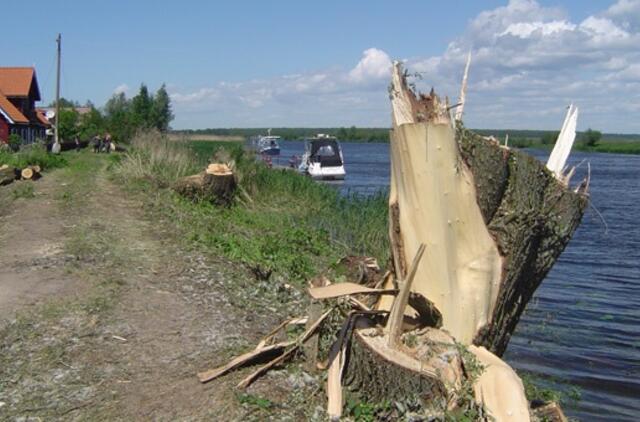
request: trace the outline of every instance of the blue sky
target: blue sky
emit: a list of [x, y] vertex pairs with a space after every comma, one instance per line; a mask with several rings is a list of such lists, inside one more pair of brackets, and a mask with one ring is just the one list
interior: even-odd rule
[[465, 122], [471, 127], [559, 129], [565, 107], [573, 100], [581, 108], [580, 128], [593, 127], [611, 132], [640, 132], [640, 43], [640, 0], [566, 1], [503, 0], [446, 2], [436, 1], [237, 1], [233, 2], [175, 1], [66, 1], [57, 10], [48, 2], [10, 2], [3, 6], [3, 16], [29, 16], [31, 26], [26, 27], [21, 19], [4, 19], [0, 48], [3, 52], [1, 66], [36, 65], [45, 103], [52, 98], [55, 79], [55, 33], [63, 33], [63, 96], [102, 105], [118, 89], [133, 96], [142, 81], [154, 90], [164, 81], [173, 99], [175, 115], [174, 128], [296, 126], [390, 126], [387, 92], [389, 60], [405, 60], [408, 68], [422, 73], [418, 85], [427, 90], [433, 84], [438, 92], [456, 98], [466, 52], [473, 51]]

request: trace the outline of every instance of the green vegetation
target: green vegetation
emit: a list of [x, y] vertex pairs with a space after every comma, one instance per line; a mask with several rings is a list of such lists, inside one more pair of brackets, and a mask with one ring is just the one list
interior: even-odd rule
[[27, 184], [23, 183], [16, 185], [11, 192], [13, 199], [17, 199], [22, 198], [27, 199], [35, 197], [35, 194], [33, 184], [30, 182], [25, 183]]
[[[84, 106], [89, 108], [88, 112], [81, 114], [76, 110], [81, 104], [62, 98], [60, 102], [60, 136], [63, 141], [71, 141], [77, 137], [81, 140], [87, 140], [97, 135], [103, 135], [107, 132], [111, 133], [114, 140], [118, 142], [128, 142], [140, 130], [156, 129], [162, 132], [166, 132], [174, 116], [172, 112], [170, 99], [164, 83], [154, 95], [150, 94], [145, 84], [141, 84], [139, 93], [129, 100], [124, 93], [114, 94], [107, 102], [102, 112], [89, 102]], [[56, 105], [52, 102], [51, 107]]]
[[595, 147], [602, 138], [602, 133], [596, 130], [590, 128], [579, 137], [585, 147]]
[[[272, 275], [301, 283], [348, 252], [374, 256], [383, 264], [388, 260], [387, 219], [387, 198], [381, 194], [369, 198], [355, 197], [344, 198], [330, 186], [319, 184], [288, 170], [271, 170], [251, 157], [237, 144], [212, 142], [187, 145], [170, 141], [156, 132], [136, 137], [133, 142], [134, 149], [115, 167], [117, 176], [145, 191], [150, 186], [161, 189], [158, 195], [154, 197], [153, 208], [177, 223], [191, 242], [248, 266], [259, 279], [269, 279]], [[240, 192], [231, 208], [218, 208], [207, 202], [194, 203], [175, 194], [169, 188], [180, 177], [201, 171], [214, 155], [234, 161]]]
[[68, 163], [65, 157], [61, 155], [54, 155], [47, 152], [45, 147], [41, 144], [37, 143], [24, 146], [17, 152], [15, 152], [4, 150], [0, 150], [0, 165], [5, 164], [19, 168], [23, 168], [29, 165], [38, 165], [43, 169], [47, 169], [63, 167]]

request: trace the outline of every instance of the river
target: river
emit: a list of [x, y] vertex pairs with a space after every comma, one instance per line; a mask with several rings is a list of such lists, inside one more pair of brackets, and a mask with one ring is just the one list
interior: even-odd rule
[[[622, 421], [636, 421], [640, 419], [640, 156], [573, 152], [568, 163], [575, 164], [587, 159], [591, 166], [591, 206], [587, 211], [572, 240], [529, 304], [510, 342], [505, 359], [518, 370], [534, 374], [537, 382], [564, 391], [568, 399], [564, 409], [567, 415], [585, 421], [609, 420]], [[381, 143], [342, 143], [347, 176], [339, 187], [342, 191], [369, 194], [389, 187], [389, 146]], [[303, 142], [287, 141], [282, 143], [281, 165], [294, 154], [302, 155]], [[587, 166], [583, 163], [580, 173], [573, 177], [574, 184], [581, 179]], [[530, 151], [533, 155], [542, 160], [546, 159], [546, 152]]]

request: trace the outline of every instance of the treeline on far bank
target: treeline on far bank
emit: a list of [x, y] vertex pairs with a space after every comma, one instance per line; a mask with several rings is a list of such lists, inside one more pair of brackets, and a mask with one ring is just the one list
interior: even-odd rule
[[[72, 141], [77, 138], [83, 141], [109, 133], [116, 142], [128, 142], [140, 130], [156, 129], [162, 132], [168, 131], [170, 122], [174, 119], [170, 99], [164, 84], [152, 95], [145, 84], [141, 84], [138, 94], [129, 99], [123, 92], [113, 95], [101, 109], [96, 107], [90, 102], [82, 106], [78, 102], [60, 98], [60, 137], [62, 141]], [[55, 107], [55, 101], [48, 106]]]
[[[322, 133], [337, 137], [340, 141], [357, 142], [389, 142], [389, 128], [352, 127], [324, 128], [271, 128], [271, 134], [279, 136], [286, 140], [301, 140]], [[515, 147], [543, 147], [553, 145], [558, 135], [559, 131], [499, 129], [472, 129], [483, 136], [493, 136], [503, 143], [509, 135], [508, 145]], [[596, 130], [589, 129], [577, 134], [577, 143], [579, 148], [599, 147], [604, 149], [606, 145], [617, 144], [626, 144], [629, 149], [634, 144], [640, 152], [640, 135], [634, 134], [603, 134]], [[239, 136], [247, 138], [258, 135], [266, 135], [270, 128], [212, 128], [208, 129], [184, 130], [175, 133], [189, 134], [192, 139], [196, 139], [198, 135]]]

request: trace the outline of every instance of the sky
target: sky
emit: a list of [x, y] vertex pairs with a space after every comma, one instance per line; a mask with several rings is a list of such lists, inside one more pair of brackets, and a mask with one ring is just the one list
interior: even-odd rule
[[388, 90], [392, 60], [403, 61], [418, 88], [449, 96], [454, 103], [458, 96], [467, 53], [472, 54], [464, 122], [470, 128], [559, 130], [567, 106], [573, 102], [580, 108], [579, 129], [593, 128], [611, 133], [640, 133], [640, 0], [543, 0], [463, 1], [407, 0], [401, 2], [370, 0], [326, 0], [314, 2], [291, 0], [180, 1], [69, 0], [52, 7], [51, 2], [7, 0], [2, 8], [3, 18], [0, 66], [35, 66], [45, 105], [55, 94], [55, 36], [63, 33], [62, 94], [65, 98], [102, 105], [117, 91], [134, 96], [143, 82], [153, 91], [165, 82], [172, 100], [175, 129], [222, 127], [389, 127], [391, 123]]

